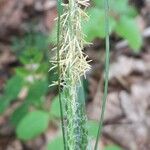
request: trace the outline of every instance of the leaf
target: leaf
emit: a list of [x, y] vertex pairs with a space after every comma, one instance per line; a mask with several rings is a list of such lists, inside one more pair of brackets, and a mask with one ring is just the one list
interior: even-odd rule
[[22, 78], [18, 76], [15, 76], [13, 77], [7, 81], [4, 92], [4, 95], [0, 97], [0, 113], [3, 113], [7, 107], [8, 107], [11, 102], [12, 101], [16, 99], [23, 85], [23, 80]]
[[31, 112], [26, 115], [19, 123], [16, 129], [16, 133], [18, 138], [24, 140], [28, 140], [32, 139], [36, 137], [42, 133], [47, 129], [49, 122], [49, 117], [48, 113], [47, 113], [43, 111], [37, 111], [39, 110], [32, 112]]
[[89, 136], [93, 138], [96, 138], [98, 130], [99, 125], [98, 122], [90, 121], [87, 122], [88, 132]]
[[31, 74], [31, 72], [26, 69], [22, 67], [17, 67], [16, 70], [16, 74], [21, 77], [24, 78]]
[[121, 17], [117, 25], [116, 26], [116, 32], [121, 36], [126, 39], [127, 39], [128, 42], [131, 47], [135, 52], [139, 52], [140, 48], [142, 45], [142, 38], [139, 31], [138, 27], [135, 21], [135, 20], [132, 19], [128, 17], [124, 16], [122, 17]]
[[128, 0], [117, 0], [117, 6], [116, 4], [116, 0], [111, 0], [109, 6], [110, 4], [110, 11], [111, 11], [115, 13], [119, 16], [122, 17], [122, 15], [125, 15], [129, 17], [134, 17], [138, 14], [137, 13], [136, 9], [132, 6], [131, 7], [128, 3]]
[[55, 45], [57, 42], [57, 24], [55, 24], [53, 29], [52, 32], [51, 32], [49, 37], [48, 40], [50, 43]]
[[115, 145], [109, 145], [105, 147], [104, 150], [121, 150], [121, 148], [119, 146]]
[[20, 121], [28, 112], [28, 104], [27, 103], [23, 103], [21, 106], [14, 111], [10, 119], [11, 123], [15, 126], [17, 126]]
[[42, 62], [36, 71], [37, 75], [39, 73], [44, 73], [45, 76], [45, 74], [49, 68], [49, 64], [48, 66], [47, 62], [43, 62], [43, 64]]
[[116, 0], [112, 0], [109, 2], [110, 4], [109, 3], [110, 7], [111, 10], [120, 14], [123, 14], [127, 12], [128, 10], [128, 0], [117, 0], [117, 4], [116, 5]]
[[103, 8], [104, 6], [104, 1], [102, 0], [93, 0], [91, 1], [95, 4], [93, 5], [97, 5], [95, 6], [98, 7]]
[[[110, 11], [116, 14], [117, 15], [122, 16], [120, 15], [125, 15], [125, 14], [129, 16], [134, 17], [137, 15], [137, 12], [133, 6], [129, 6], [128, 1], [129, 0], [117, 0], [117, 6], [116, 4], [116, 0], [112, 0], [109, 2], [110, 10]], [[98, 9], [103, 9], [103, 11], [105, 7], [104, 6], [104, 1], [102, 0], [92, 0], [94, 4]]]
[[37, 81], [33, 83], [35, 84], [32, 84], [30, 88], [29, 89], [29, 90], [26, 100], [32, 103], [33, 104], [37, 104], [41, 103], [42, 97], [43, 96], [45, 95], [48, 89], [48, 85], [46, 80], [40, 80], [42, 81]]
[[83, 81], [83, 85], [84, 93], [85, 101], [86, 101], [88, 97], [89, 85], [89, 81], [88, 80], [84, 78]]
[[53, 140], [48, 144], [47, 149], [48, 150], [63, 150], [63, 139], [61, 135], [60, 137], [58, 137]]
[[12, 38], [12, 45], [13, 43], [12, 48], [13, 48], [12, 50], [19, 56], [20, 56], [26, 51], [32, 47], [35, 47], [38, 51], [42, 51], [46, 49], [47, 49], [48, 44], [47, 41], [47, 36], [46, 36], [39, 32], [33, 32], [28, 34], [24, 36], [22, 37], [24, 38], [19, 39], [21, 38]]
[[1, 97], [0, 98], [0, 114], [3, 113], [8, 106], [9, 104], [9, 99], [8, 101], [7, 97], [3, 96]]
[[[96, 38], [104, 38], [105, 36], [105, 21], [104, 17], [105, 15], [104, 10], [100, 10], [96, 8], [92, 8], [88, 10], [89, 18], [90, 19], [86, 22], [84, 22], [82, 23], [84, 34], [86, 35], [86, 39], [89, 43], [90, 42]], [[112, 32], [114, 28], [116, 23], [114, 19], [111, 17], [110, 16], [110, 21], [109, 25], [110, 33]]]
[[4, 95], [7, 96], [10, 101], [16, 99], [23, 85], [23, 79], [22, 78], [18, 76], [15, 76], [13, 77], [9, 80], [8, 81], [6, 85]]
[[42, 61], [43, 57], [43, 53], [35, 47], [29, 47], [27, 50], [22, 53], [22, 55], [20, 55], [19, 59], [22, 64], [26, 65], [27, 64], [36, 63], [40, 63]]
[[60, 109], [59, 98], [57, 95], [52, 101], [52, 103], [50, 109], [50, 114], [55, 117], [58, 118], [60, 118]]
[[[50, 115], [56, 117], [56, 118], [60, 118], [61, 117], [60, 114], [60, 108], [59, 99], [59, 95], [57, 95], [57, 96], [53, 98], [50, 108]], [[67, 90], [64, 90], [61, 94], [61, 99], [63, 100], [65, 96]], [[64, 109], [64, 106], [63, 107]]]
[[84, 91], [83, 82], [81, 81], [83, 83], [76, 86], [77, 88], [77, 97], [80, 104], [84, 105], [85, 103], [85, 95]]
[[128, 9], [126, 13], [127, 16], [132, 18], [133, 20], [138, 14], [138, 13], [136, 9], [131, 6], [128, 6]]
[[32, 43], [32, 46], [34, 44], [35, 48], [40, 51], [43, 51], [43, 49], [47, 49], [48, 45], [47, 38], [47, 36], [41, 33], [36, 32], [34, 36], [34, 43]]
[[[55, 117], [58, 118], [60, 118], [60, 108], [59, 99], [59, 95], [58, 95], [55, 97], [54, 98], [52, 101], [50, 109], [50, 114]], [[65, 95], [65, 91], [61, 93], [61, 99], [63, 100]]]

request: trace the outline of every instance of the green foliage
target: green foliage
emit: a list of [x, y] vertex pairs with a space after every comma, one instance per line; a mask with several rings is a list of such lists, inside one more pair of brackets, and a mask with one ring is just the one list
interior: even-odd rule
[[32, 32], [33, 33], [29, 33], [22, 38], [18, 38], [14, 37], [12, 40], [13, 45], [12, 46], [13, 50], [17, 55], [21, 55], [22, 53], [28, 49], [32, 48], [30, 47], [34, 48], [33, 47], [37, 49], [39, 51], [43, 51], [47, 50], [48, 40], [47, 42], [47, 37], [44, 35], [40, 33]]
[[57, 95], [52, 101], [50, 109], [50, 114], [52, 118], [56, 117], [54, 118], [60, 118], [60, 109], [59, 98]]
[[24, 103], [14, 111], [10, 119], [11, 123], [16, 127], [18, 124], [22, 119], [23, 117], [24, 119], [24, 116], [28, 113], [28, 109], [29, 105], [26, 103]]
[[6, 97], [8, 96], [1, 96], [0, 99], [0, 114], [3, 113], [8, 106], [10, 102], [10, 100]]
[[57, 42], [57, 25], [55, 25], [52, 31], [51, 32], [51, 33], [48, 39], [49, 42], [55, 45]]
[[46, 130], [48, 126], [49, 121], [49, 117], [48, 113], [47, 113], [43, 111], [34, 111], [29, 113], [21, 120], [17, 126], [16, 131], [18, 138], [22, 139], [23, 140], [27, 140], [32, 139], [36, 137]]
[[109, 145], [105, 147], [104, 150], [121, 150], [121, 147], [120, 147], [116, 145]]
[[63, 140], [62, 136], [60, 136], [56, 138], [49, 143], [48, 142], [47, 150], [63, 150]]
[[[19, 65], [14, 70], [15, 74], [7, 81], [5, 86], [3, 95], [1, 96], [0, 97], [0, 113], [2, 113], [10, 106], [11, 102], [15, 100], [19, 100], [18, 97], [21, 91], [24, 92], [24, 88], [27, 89], [27, 93], [23, 101], [22, 102], [11, 115], [10, 120], [12, 124], [16, 129], [16, 134], [17, 132], [18, 137], [24, 140], [28, 140], [37, 136], [43, 132], [48, 125], [49, 119], [48, 112], [50, 111], [45, 112], [46, 110], [44, 103], [46, 98], [46, 96], [49, 90], [48, 85], [49, 81], [48, 76], [48, 68], [49, 68], [48, 64], [49, 58], [47, 58], [47, 53], [44, 48], [47, 47], [46, 41], [46, 37], [42, 36], [38, 34], [35, 34], [26, 36], [22, 39], [15, 39], [13, 43], [13, 50], [16, 55], [18, 59]], [[31, 108], [35, 111], [30, 112]], [[42, 111], [37, 111], [40, 109]]]
[[[111, 33], [115, 33], [119, 36], [127, 40], [129, 44], [129, 45], [134, 51], [135, 52], [139, 52], [140, 48], [142, 45], [142, 38], [139, 29], [135, 20], [136, 15], [137, 17], [137, 13], [136, 9], [128, 4], [128, 0], [118, 0], [116, 5], [116, 1], [114, 0], [112, 0], [108, 3], [110, 3], [110, 9], [109, 28], [110, 35]], [[96, 38], [104, 38], [105, 36], [105, 17], [103, 0], [93, 0], [93, 7], [92, 7], [87, 10], [87, 12], [89, 16], [89, 20], [85, 22], [85, 21], [82, 22], [83, 30], [86, 36], [86, 40], [89, 42], [93, 41]], [[56, 43], [56, 26], [49, 37], [49, 41], [52, 43]]]
[[142, 41], [140, 36], [139, 33], [138, 29], [136, 27], [136, 22], [132, 19], [129, 18], [125, 16], [121, 17], [116, 26], [116, 33], [119, 33], [117, 34], [128, 40], [128, 42], [132, 48], [135, 48], [133, 49], [138, 50], [138, 48], [142, 45]]
[[88, 121], [87, 124], [88, 130], [88, 134], [91, 138], [95, 138], [96, 139], [97, 134], [98, 130], [98, 126], [99, 126], [98, 122], [90, 121]]
[[15, 76], [11, 78], [7, 83], [5, 89], [5, 94], [8, 98], [8, 99], [12, 100], [16, 98], [17, 98], [18, 94], [22, 87], [23, 83], [22, 77], [21, 79], [19, 76]]
[[92, 0], [92, 1], [94, 4], [95, 5], [99, 7], [103, 7], [104, 3], [102, 0]]
[[[109, 3], [110, 7], [110, 12], [109, 27], [110, 33], [114, 32], [118, 34], [121, 37], [127, 40], [129, 44], [129, 46], [135, 51], [133, 52], [138, 52], [142, 44], [142, 39], [140, 34], [139, 29], [135, 21], [135, 17], [137, 14], [137, 13], [134, 7], [129, 5], [128, 4], [128, 0], [119, 0], [116, 2], [115, 0], [111, 0]], [[105, 24], [104, 15], [105, 17], [104, 11], [103, 0], [93, 0], [93, 5], [94, 3], [95, 8], [93, 7], [88, 9], [88, 13], [90, 17], [88, 22], [83, 22], [83, 26], [84, 32], [87, 37], [86, 36], [86, 40], [90, 42], [94, 40], [96, 38], [104, 38], [105, 36]]]
[[34, 48], [31, 48], [26, 51], [24, 51], [24, 52], [20, 57], [19, 59], [22, 64], [28, 64], [30, 59], [30, 62], [38, 63], [42, 61], [43, 55], [43, 54], [33, 47]]
[[0, 108], [0, 113], [3, 113], [5, 110], [13, 100], [16, 100], [21, 89], [23, 84], [23, 82], [22, 78], [19, 77], [19, 76], [15, 76], [11, 78], [7, 83], [5, 87], [4, 93], [3, 96], [0, 97], [0, 105], [1, 103]]
[[30, 86], [28, 94], [26, 98], [26, 102], [27, 101], [31, 103], [36, 105], [41, 104], [43, 99], [42, 99], [45, 95], [48, 89], [47, 86], [48, 88], [48, 82], [45, 80], [40, 80], [42, 81], [37, 81], [33, 84]]
[[[88, 10], [89, 18], [88, 22], [84, 22], [83, 25], [83, 30], [86, 35], [86, 40], [90, 42], [91, 41], [95, 39], [96, 37], [103, 38], [105, 37], [105, 29], [104, 10], [101, 10], [101, 11], [97, 8], [92, 8]], [[115, 20], [111, 17], [110, 18], [110, 34], [114, 28], [116, 24]]]

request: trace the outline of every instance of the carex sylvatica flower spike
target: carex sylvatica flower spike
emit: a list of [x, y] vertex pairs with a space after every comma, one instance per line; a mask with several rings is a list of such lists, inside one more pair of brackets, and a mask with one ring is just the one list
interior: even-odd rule
[[57, 54], [52, 61], [53, 66], [50, 71], [54, 69], [59, 65], [59, 82], [53, 82], [53, 85], [57, 84], [61, 85], [64, 95], [62, 100], [64, 108], [64, 120], [65, 138], [66, 142], [67, 150], [86, 150], [87, 148], [88, 142], [86, 124], [86, 117], [84, 107], [84, 103], [79, 100], [78, 93], [82, 86], [81, 78], [86, 76], [86, 72], [90, 70], [90, 66], [87, 60], [88, 56], [83, 52], [84, 45], [86, 44], [81, 24], [82, 19], [87, 19], [87, 15], [83, 9], [89, 6], [89, 0], [68, 0], [68, 4], [60, 4], [63, 8], [63, 12], [60, 17], [60, 22], [59, 29], [60, 33], [59, 44], [59, 60]]

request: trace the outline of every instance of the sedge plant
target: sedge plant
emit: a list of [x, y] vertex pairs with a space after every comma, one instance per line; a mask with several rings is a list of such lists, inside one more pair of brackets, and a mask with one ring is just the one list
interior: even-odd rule
[[[85, 123], [86, 123], [86, 118], [84, 110], [84, 103], [81, 103], [79, 99], [77, 94], [79, 89], [81, 85], [81, 76], [85, 76], [85, 72], [89, 70], [90, 66], [87, 61], [87, 56], [83, 53], [84, 43], [85, 45], [84, 36], [81, 26], [81, 20], [87, 17], [86, 13], [80, 7], [88, 7], [88, 0], [83, 1], [79, 0], [69, 0], [68, 4], [60, 4], [60, 0], [58, 6], [59, 14], [58, 18], [57, 43], [57, 55], [53, 62], [54, 66], [50, 69], [58, 68], [59, 79], [54, 84], [58, 83], [59, 89], [60, 94], [60, 86], [63, 86], [63, 91], [65, 94], [63, 101], [61, 98], [61, 95], [59, 94], [61, 113], [62, 123], [62, 127], [64, 143], [64, 148], [71, 150], [81, 150], [86, 149], [88, 141], [87, 138], [87, 131]], [[63, 6], [63, 11], [62, 9]]]
[[[85, 105], [83, 101], [82, 102], [78, 96], [78, 93], [82, 86], [81, 79], [83, 75], [84, 77], [86, 72], [90, 70], [90, 66], [87, 60], [88, 56], [83, 52], [84, 45], [88, 43], [84, 40], [85, 37], [83, 33], [81, 22], [88, 17], [82, 8], [86, 8], [89, 5], [88, 0], [68, 0], [68, 3], [63, 4], [61, 0], [57, 0], [58, 4], [57, 33], [57, 47], [53, 49], [58, 53], [54, 56], [54, 60], [50, 62], [53, 62], [53, 67], [49, 70], [57, 69], [58, 76], [58, 80], [51, 85], [58, 85], [59, 98], [61, 118], [63, 138], [64, 144], [64, 150], [84, 150], [88, 149], [88, 133], [86, 125]], [[102, 110], [100, 125], [95, 146], [95, 150], [97, 149], [97, 143], [100, 135], [106, 101], [108, 81], [107, 79], [108, 73], [109, 63], [108, 58], [109, 60], [109, 36], [106, 36], [107, 51], [106, 72], [106, 76], [105, 89], [103, 101], [103, 112]], [[108, 23], [106, 26], [106, 35], [108, 33], [107, 31]], [[60, 96], [63, 91], [63, 98]], [[107, 1], [105, 7], [108, 4]], [[106, 11], [108, 10], [106, 7]], [[106, 16], [107, 19], [107, 13]]]

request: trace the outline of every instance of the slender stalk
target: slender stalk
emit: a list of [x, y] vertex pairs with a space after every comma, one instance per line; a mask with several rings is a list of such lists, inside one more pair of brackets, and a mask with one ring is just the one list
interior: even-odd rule
[[98, 144], [98, 142], [102, 134], [103, 123], [105, 110], [106, 106], [107, 97], [108, 89], [108, 83], [109, 71], [109, 67], [110, 51], [109, 35], [109, 14], [108, 16], [109, 12], [108, 14], [109, 8], [109, 4], [108, 0], [104, 0], [105, 2], [105, 23], [106, 21], [105, 29], [106, 39], [105, 37], [106, 50], [105, 65], [105, 77], [104, 90], [104, 94], [102, 100], [102, 111], [100, 117], [99, 126], [97, 136], [95, 145], [94, 150], [97, 150]]
[[61, 89], [60, 85], [61, 81], [60, 76], [60, 56], [59, 52], [60, 48], [60, 23], [62, 11], [62, 5], [61, 7], [62, 1], [63, 0], [57, 0], [57, 8], [58, 16], [57, 31], [57, 62], [58, 78], [58, 85], [59, 101], [60, 107], [61, 123], [62, 130], [63, 140], [64, 146], [64, 150], [66, 150], [67, 146], [66, 146], [65, 131], [64, 121], [63, 108], [61, 96]]

